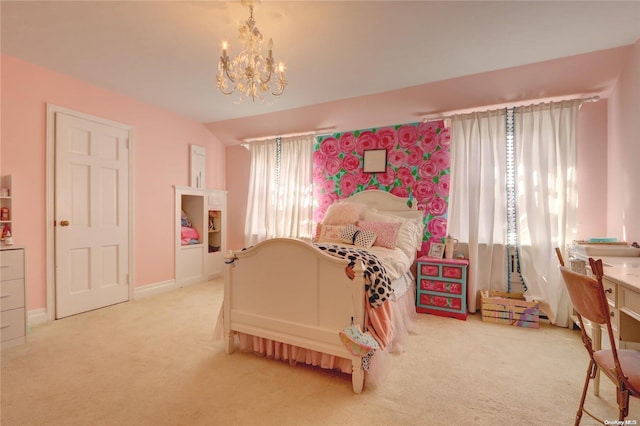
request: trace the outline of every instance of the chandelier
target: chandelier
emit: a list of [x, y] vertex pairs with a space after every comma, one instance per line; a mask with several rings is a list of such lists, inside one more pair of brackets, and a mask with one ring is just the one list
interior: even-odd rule
[[239, 39], [242, 45], [242, 51], [232, 59], [227, 54], [228, 43], [224, 41], [222, 47], [222, 54], [218, 65], [217, 88], [227, 96], [239, 91], [241, 102], [243, 97], [250, 98], [254, 101], [258, 99], [262, 99], [267, 92], [275, 96], [281, 95], [287, 83], [284, 72], [284, 65], [281, 61], [276, 67], [272, 52], [273, 42], [270, 38], [268, 42], [268, 52], [266, 58], [262, 54], [263, 35], [255, 25], [255, 20], [253, 16], [253, 4], [249, 3], [250, 16], [239, 28]]

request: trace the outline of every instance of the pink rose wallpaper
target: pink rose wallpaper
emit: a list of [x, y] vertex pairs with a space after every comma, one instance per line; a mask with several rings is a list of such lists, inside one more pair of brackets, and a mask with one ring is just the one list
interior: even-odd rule
[[[425, 230], [421, 254], [427, 254], [430, 242], [442, 242], [446, 232], [449, 189], [450, 159], [449, 147], [450, 139], [449, 129], [445, 127], [443, 120], [424, 123], [414, 123], [345, 132], [318, 137], [314, 146], [313, 160], [314, 164], [314, 194], [316, 198], [314, 221], [321, 222], [329, 206], [336, 200], [343, 199], [363, 190], [381, 190], [390, 192], [401, 197], [410, 197], [424, 213]], [[362, 168], [363, 151], [370, 149], [387, 149], [387, 170], [383, 173], [363, 173]]]

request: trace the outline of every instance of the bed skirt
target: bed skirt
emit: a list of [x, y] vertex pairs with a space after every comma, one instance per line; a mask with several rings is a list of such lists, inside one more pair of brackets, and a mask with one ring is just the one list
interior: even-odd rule
[[[282, 361], [291, 364], [302, 363], [327, 369], [337, 370], [343, 373], [352, 374], [352, 360], [272, 340], [243, 333], [237, 333], [239, 344], [239, 349], [244, 352], [252, 352], [260, 356]], [[388, 372], [390, 364], [388, 357], [389, 353], [402, 353], [408, 336], [416, 332], [415, 320], [417, 316], [415, 308], [415, 283], [404, 295], [391, 303], [393, 330], [393, 338], [391, 344], [384, 350], [376, 350], [369, 363], [365, 376], [365, 380], [368, 386], [375, 386]]]

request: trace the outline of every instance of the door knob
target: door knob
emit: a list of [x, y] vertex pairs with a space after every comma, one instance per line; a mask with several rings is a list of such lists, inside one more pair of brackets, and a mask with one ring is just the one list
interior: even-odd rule
[[69, 226], [69, 221], [67, 220], [62, 220], [61, 222], [60, 220], [60, 225], [64, 227]]

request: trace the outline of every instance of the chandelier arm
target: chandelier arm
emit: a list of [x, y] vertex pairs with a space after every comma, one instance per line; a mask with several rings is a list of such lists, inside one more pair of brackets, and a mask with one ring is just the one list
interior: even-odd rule
[[278, 84], [278, 86], [280, 90], [277, 92], [275, 92], [271, 91], [271, 94], [275, 96], [279, 96], [283, 94], [286, 84], [286, 82], [281, 79]]
[[219, 87], [219, 89], [222, 93], [226, 95], [230, 95], [234, 93], [234, 89], [232, 88], [231, 87], [230, 91], [225, 91], [223, 88]]
[[268, 69], [268, 73], [267, 78], [263, 80], [261, 75], [260, 77], [260, 81], [262, 84], [266, 84], [270, 82], [271, 80], [272, 74], [272, 70], [270, 69]]
[[229, 70], [230, 69], [226, 66], [222, 69], [224, 69], [224, 73], [231, 83], [235, 83], [236, 82], [234, 78], [230, 75]]

